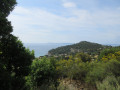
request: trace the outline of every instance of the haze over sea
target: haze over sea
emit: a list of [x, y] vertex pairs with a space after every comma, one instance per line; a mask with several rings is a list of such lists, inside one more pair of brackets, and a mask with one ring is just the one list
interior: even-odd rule
[[35, 52], [35, 57], [37, 57], [47, 55], [49, 50], [54, 49], [61, 46], [64, 46], [72, 44], [73, 43], [24, 43], [25, 47], [31, 49], [29, 50], [34, 50]]

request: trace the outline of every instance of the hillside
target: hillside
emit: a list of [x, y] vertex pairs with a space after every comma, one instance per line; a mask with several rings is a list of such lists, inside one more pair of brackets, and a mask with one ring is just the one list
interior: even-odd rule
[[89, 42], [85, 41], [81, 41], [81, 42], [71, 45], [70, 45], [59, 47], [55, 49], [50, 50], [48, 53], [48, 55], [52, 56], [53, 55], [67, 55], [74, 54], [80, 52], [82, 52], [90, 54], [98, 54], [102, 49], [110, 47], [111, 46], [107, 46], [96, 43]]

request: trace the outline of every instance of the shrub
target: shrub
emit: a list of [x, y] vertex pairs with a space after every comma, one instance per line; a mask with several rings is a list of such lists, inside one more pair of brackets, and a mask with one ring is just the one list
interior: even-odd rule
[[120, 90], [120, 84], [119, 84], [117, 79], [113, 76], [107, 76], [102, 82], [98, 82], [96, 83], [97, 87], [98, 90]]

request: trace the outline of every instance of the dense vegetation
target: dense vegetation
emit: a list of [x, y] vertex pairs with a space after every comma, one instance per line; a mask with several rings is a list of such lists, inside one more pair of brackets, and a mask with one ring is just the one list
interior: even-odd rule
[[[69, 56], [69, 59], [65, 60], [66, 59], [56, 60], [55, 58], [51, 57], [45, 57], [41, 59], [35, 59], [32, 64], [31, 69], [31, 74], [27, 77], [29, 77], [27, 85], [31, 88], [31, 90], [34, 88], [34, 89], [45, 90], [71, 90], [68, 84], [68, 88], [67, 85], [67, 84], [61, 82], [66, 79], [66, 78], [71, 81], [70, 83], [72, 83], [72, 79], [76, 81], [77, 88], [79, 88], [82, 86], [88, 90], [120, 90], [120, 70], [119, 72], [120, 66], [120, 48], [118, 47], [114, 47], [114, 48], [102, 50], [99, 56], [96, 60], [93, 61], [91, 55], [84, 53], [77, 53], [73, 56], [74, 55]], [[72, 89], [75, 90], [77, 89]], [[99, 61], [98, 59], [99, 57]]]
[[80, 52], [82, 52], [87, 53], [92, 55], [95, 54], [99, 54], [100, 51], [105, 48], [109, 48], [111, 46], [100, 45], [102, 44], [93, 43], [85, 41], [82, 41], [82, 42], [75, 44], [61, 47], [59, 47], [55, 49], [50, 50], [48, 53], [50, 56], [57, 55], [57, 56], [60, 55], [69, 55], [74, 54]]
[[25, 83], [25, 76], [27, 76], [29, 74], [30, 68], [29, 68], [31, 64], [33, 59], [34, 59], [34, 53], [33, 51], [31, 52], [23, 46], [22, 42], [19, 40], [18, 39], [18, 38], [11, 34], [13, 30], [12, 25], [11, 27], [11, 22], [7, 20], [7, 17], [14, 8], [14, 7], [16, 4], [16, 0], [0, 0], [0, 90], [26, 90]]

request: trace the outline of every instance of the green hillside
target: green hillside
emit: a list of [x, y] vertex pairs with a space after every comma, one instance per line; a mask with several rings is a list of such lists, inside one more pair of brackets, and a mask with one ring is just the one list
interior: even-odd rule
[[81, 41], [80, 43], [75, 43], [77, 44], [70, 45], [59, 47], [55, 49], [50, 50], [48, 53], [50, 56], [55, 55], [67, 55], [74, 54], [80, 52], [82, 52], [90, 54], [95, 54], [99, 53], [102, 49], [110, 47], [111, 46], [107, 46], [96, 43], [89, 42], [85, 41]]

